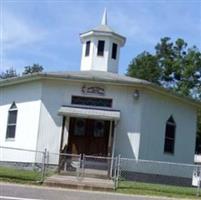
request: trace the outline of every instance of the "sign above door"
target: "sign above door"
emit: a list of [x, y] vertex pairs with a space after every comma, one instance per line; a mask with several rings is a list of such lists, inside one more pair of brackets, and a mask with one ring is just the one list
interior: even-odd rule
[[105, 94], [105, 89], [103, 87], [95, 86], [91, 86], [83, 85], [81, 89], [81, 92], [84, 94], [93, 95], [97, 95], [104, 96]]

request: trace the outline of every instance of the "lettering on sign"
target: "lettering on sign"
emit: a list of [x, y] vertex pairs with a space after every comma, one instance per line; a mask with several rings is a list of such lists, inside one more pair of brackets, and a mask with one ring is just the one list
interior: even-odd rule
[[92, 94], [95, 95], [93, 94], [97, 95], [101, 95], [101, 96], [105, 95], [105, 91], [104, 88], [96, 86], [89, 86], [83, 85], [81, 89], [82, 93], [86, 94], [90, 94], [88, 95]]

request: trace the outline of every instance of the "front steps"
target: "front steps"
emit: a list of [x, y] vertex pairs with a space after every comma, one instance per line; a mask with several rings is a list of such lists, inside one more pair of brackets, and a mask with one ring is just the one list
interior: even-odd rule
[[45, 185], [49, 186], [70, 188], [83, 189], [93, 190], [106, 191], [112, 191], [114, 188], [114, 183], [112, 180], [106, 179], [97, 178], [87, 177], [68, 176], [66, 176], [68, 175], [54, 175], [52, 176], [47, 178], [44, 182]]
[[[93, 178], [104, 179], [108, 179], [109, 175], [108, 176], [108, 171], [104, 170], [90, 169], [86, 169], [80, 173], [83, 175], [81, 176], [86, 177]], [[60, 174], [61, 175], [76, 176], [77, 176], [78, 172], [74, 171], [60, 171], [59, 175]]]

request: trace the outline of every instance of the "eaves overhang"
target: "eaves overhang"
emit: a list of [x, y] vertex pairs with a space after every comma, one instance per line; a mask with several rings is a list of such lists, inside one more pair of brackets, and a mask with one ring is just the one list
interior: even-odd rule
[[126, 41], [126, 38], [125, 37], [114, 32], [106, 32], [102, 31], [90, 30], [92, 31], [85, 32], [80, 34], [80, 39], [83, 44], [84, 40], [83, 39], [87, 38], [93, 35], [94, 36], [103, 36], [112, 37], [117, 40], [120, 41], [121, 45], [121, 46], [125, 46], [124, 45]]
[[21, 84], [33, 81], [44, 80], [51, 80], [70, 81], [75, 82], [90, 83], [94, 83], [106, 84], [122, 86], [128, 86], [135, 87], [140, 89], [152, 91], [156, 93], [176, 99], [180, 101], [191, 105], [199, 109], [201, 109], [201, 102], [197, 100], [195, 100], [189, 97], [185, 97], [174, 92], [161, 87], [147, 81], [142, 80], [141, 82], [130, 81], [122, 80], [115, 80], [102, 78], [94, 77], [87, 77], [68, 74], [69, 75], [64, 75], [60, 74], [60, 75], [56, 74], [46, 73], [36, 73], [28, 75], [27, 75], [14, 78], [5, 79], [0, 81], [0, 88], [18, 84]]

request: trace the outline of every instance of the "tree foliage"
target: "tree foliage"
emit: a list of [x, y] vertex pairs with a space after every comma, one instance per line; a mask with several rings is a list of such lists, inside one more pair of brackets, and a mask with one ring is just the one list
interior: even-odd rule
[[[128, 70], [128, 74], [133, 77], [137, 77], [143, 79], [146, 77], [146, 81], [147, 80], [154, 83], [159, 84], [160, 77], [161, 75], [161, 71], [157, 63], [157, 61], [156, 57], [145, 51], [139, 55], [134, 59], [133, 60], [129, 66]], [[149, 76], [146, 75], [149, 74]]]
[[0, 79], [4, 79], [11, 78], [19, 76], [18, 75], [15, 69], [11, 68], [7, 69], [4, 73], [3, 71], [0, 75]]
[[[34, 64], [31, 66], [26, 66], [24, 67], [24, 71], [22, 73], [23, 75], [36, 73], [38, 72], [42, 72], [44, 68], [42, 68], [44, 67], [38, 64]], [[7, 69], [5, 72], [1, 72], [0, 77], [0, 79], [6, 79], [20, 76], [21, 75], [17, 73], [16, 69], [12, 68]]]
[[39, 72], [42, 72], [43, 70], [43, 66], [42, 66], [38, 64], [34, 64], [31, 66], [25, 66], [24, 70], [23, 75], [31, 74]]
[[[170, 89], [182, 95], [191, 97], [198, 100], [201, 100], [201, 53], [196, 46], [189, 48], [187, 43], [183, 39], [179, 38], [173, 43], [169, 37], [164, 37], [156, 44], [155, 48], [155, 52], [152, 54], [148, 52], [143, 52], [134, 58], [131, 62], [128, 68], [127, 75], [130, 76], [147, 80], [154, 83], [166, 88]], [[199, 134], [198, 135], [201, 139], [201, 110], [198, 113], [198, 120], [197, 129]]]
[[155, 53], [151, 54], [147, 52], [142, 53], [132, 60], [128, 68], [127, 75], [147, 80], [154, 83], [158, 84], [166, 88], [171, 89], [183, 95], [187, 96], [191, 96], [196, 99], [201, 99], [201, 52], [195, 47], [188, 48], [187, 44], [184, 40], [179, 38], [173, 43], [169, 37], [164, 37], [155, 47]]

